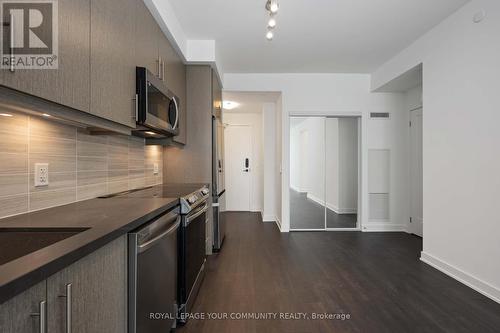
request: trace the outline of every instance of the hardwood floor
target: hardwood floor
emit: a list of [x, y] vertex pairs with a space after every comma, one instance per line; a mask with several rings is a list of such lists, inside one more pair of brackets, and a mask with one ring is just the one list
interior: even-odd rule
[[[500, 305], [494, 302], [418, 260], [422, 244], [420, 238], [403, 233], [319, 232], [300, 232], [281, 234], [274, 223], [261, 223], [259, 214], [249, 213], [227, 213], [227, 233], [223, 249], [219, 254], [209, 257], [206, 277], [193, 309], [193, 313], [204, 313], [206, 320], [190, 320], [186, 326], [178, 331], [183, 333], [190, 332], [289, 332], [294, 333], [319, 332], [500, 332]], [[206, 319], [210, 313], [229, 314], [242, 312], [258, 313], [303, 312], [310, 316], [314, 313], [341, 313], [350, 315], [350, 320], [225, 320]]]

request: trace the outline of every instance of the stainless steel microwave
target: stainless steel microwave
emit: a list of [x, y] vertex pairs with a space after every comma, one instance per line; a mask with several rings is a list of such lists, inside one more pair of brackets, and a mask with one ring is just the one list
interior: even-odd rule
[[137, 130], [133, 131], [141, 136], [154, 138], [163, 137], [168, 137], [178, 135], [179, 131], [180, 101], [165, 85], [161, 80], [152, 73], [143, 67], [136, 67], [136, 112]]

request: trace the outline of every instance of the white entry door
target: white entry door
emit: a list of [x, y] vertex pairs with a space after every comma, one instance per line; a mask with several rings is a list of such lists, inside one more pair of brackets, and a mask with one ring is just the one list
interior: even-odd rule
[[422, 108], [410, 111], [411, 124], [410, 131], [410, 143], [411, 147], [410, 158], [410, 173], [411, 181], [410, 212], [411, 216], [410, 227], [410, 232], [421, 237], [423, 236], [423, 162], [422, 139]]
[[252, 130], [250, 126], [240, 125], [228, 125], [225, 130], [225, 148], [226, 170], [225, 176], [226, 178], [226, 211], [250, 211], [250, 180], [252, 169]]

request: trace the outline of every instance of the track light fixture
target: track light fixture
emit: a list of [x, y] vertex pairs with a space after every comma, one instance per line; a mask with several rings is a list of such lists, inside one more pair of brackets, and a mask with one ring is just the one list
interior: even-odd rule
[[266, 8], [270, 13], [275, 14], [277, 13], [279, 9], [279, 5], [277, 0], [267, 0], [266, 4]]
[[267, 40], [272, 40], [274, 36], [274, 34], [272, 30], [275, 28], [277, 23], [275, 17], [277, 15], [279, 8], [278, 0], [267, 0], [266, 3], [265, 7], [267, 11], [270, 18], [269, 19], [267, 26], [267, 31], [266, 36]]

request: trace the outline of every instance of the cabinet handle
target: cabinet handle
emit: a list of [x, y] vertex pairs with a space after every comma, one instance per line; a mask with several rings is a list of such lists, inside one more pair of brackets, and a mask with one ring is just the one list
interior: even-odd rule
[[157, 67], [158, 71], [158, 78], [161, 79], [161, 58], [162, 57], [158, 56], [158, 61], [157, 59], [158, 65]]
[[66, 329], [65, 333], [71, 333], [72, 331], [72, 284], [70, 283], [66, 285], [66, 293], [65, 295], [61, 295], [58, 297], [65, 298], [66, 300]]
[[10, 17], [10, 69], [9, 67], [10, 72], [14, 72], [15, 71], [14, 64], [13, 60], [14, 60], [14, 35], [14, 16], [11, 12]]
[[162, 62], [162, 67], [161, 65], [162, 71], [162, 81], [165, 81], [165, 64], [163, 60]]
[[39, 333], [46, 333], [46, 301], [41, 301], [39, 304], [39, 313], [32, 313], [31, 316], [34, 316], [39, 317]]

